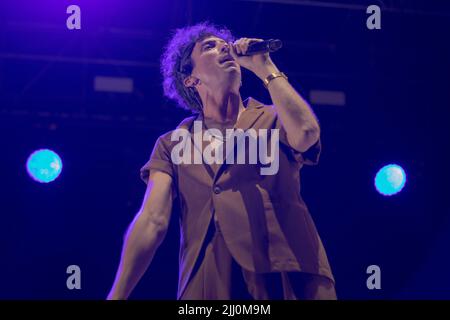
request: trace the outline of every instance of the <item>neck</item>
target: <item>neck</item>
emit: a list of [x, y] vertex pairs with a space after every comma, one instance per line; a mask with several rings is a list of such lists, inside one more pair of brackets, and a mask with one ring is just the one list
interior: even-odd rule
[[227, 91], [219, 92], [212, 93], [206, 93], [205, 99], [202, 99], [204, 103], [203, 112], [204, 117], [211, 120], [221, 123], [231, 122], [235, 123], [237, 120], [239, 114], [245, 109], [239, 91], [235, 92]]

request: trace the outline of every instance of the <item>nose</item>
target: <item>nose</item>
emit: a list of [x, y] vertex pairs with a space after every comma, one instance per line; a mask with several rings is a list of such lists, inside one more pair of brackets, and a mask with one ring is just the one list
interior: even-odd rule
[[229, 44], [225, 42], [222, 46], [221, 48], [221, 52], [224, 52], [229, 53], [230, 49]]

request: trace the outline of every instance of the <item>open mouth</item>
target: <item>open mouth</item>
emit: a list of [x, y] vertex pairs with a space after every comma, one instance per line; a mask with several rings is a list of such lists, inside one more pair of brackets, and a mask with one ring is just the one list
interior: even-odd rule
[[233, 58], [234, 57], [228, 56], [224, 57], [224, 58], [220, 60], [220, 64], [224, 64], [228, 62], [235, 62]]
[[236, 64], [234, 63], [237, 63], [233, 60], [227, 60], [223, 62], [220, 64], [224, 64], [224, 65], [228, 63]]

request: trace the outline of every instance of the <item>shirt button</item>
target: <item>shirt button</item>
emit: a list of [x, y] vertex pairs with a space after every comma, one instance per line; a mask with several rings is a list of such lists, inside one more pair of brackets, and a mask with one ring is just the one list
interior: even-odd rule
[[218, 194], [222, 192], [222, 189], [218, 186], [214, 186], [213, 190], [215, 194]]

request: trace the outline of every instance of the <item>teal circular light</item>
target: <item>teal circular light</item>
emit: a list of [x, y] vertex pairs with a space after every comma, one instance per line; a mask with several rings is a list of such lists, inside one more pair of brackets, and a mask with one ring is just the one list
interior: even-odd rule
[[406, 181], [406, 176], [405, 172], [402, 167], [395, 164], [390, 164], [381, 168], [377, 173], [375, 179], [375, 186], [378, 192], [383, 195], [387, 196], [391, 196], [398, 193], [404, 188]]
[[62, 170], [62, 163], [61, 159], [58, 154], [51, 150], [47, 149], [42, 149], [34, 152], [29, 156], [26, 165], [28, 173], [35, 181], [42, 183], [48, 183], [54, 181], [60, 174]]

